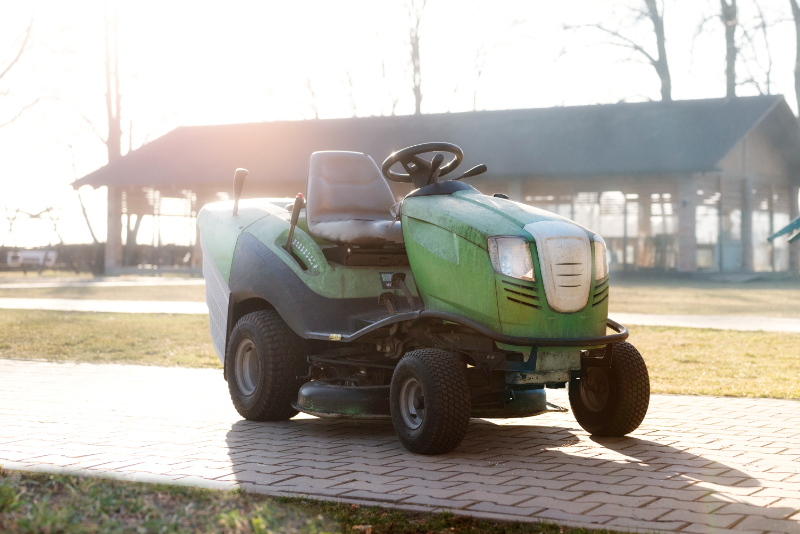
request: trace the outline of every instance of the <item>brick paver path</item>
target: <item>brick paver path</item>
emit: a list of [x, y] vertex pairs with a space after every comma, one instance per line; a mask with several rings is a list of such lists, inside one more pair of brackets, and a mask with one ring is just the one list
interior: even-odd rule
[[[254, 423], [241, 420], [232, 407], [220, 371], [132, 366], [69, 364], [0, 360], [0, 462], [8, 469], [35, 469], [229, 488], [241, 486], [250, 491], [382, 504], [417, 510], [440, 509], [497, 519], [550, 520], [566, 524], [623, 530], [676, 531], [700, 534], [758, 532], [800, 533], [800, 401], [654, 395], [645, 424], [629, 438], [593, 439], [580, 429], [569, 412], [518, 420], [473, 421], [462, 445], [452, 453], [434, 457], [415, 456], [401, 448], [388, 422], [333, 421], [302, 417], [283, 423]], [[551, 400], [566, 405], [564, 391], [552, 391]]]

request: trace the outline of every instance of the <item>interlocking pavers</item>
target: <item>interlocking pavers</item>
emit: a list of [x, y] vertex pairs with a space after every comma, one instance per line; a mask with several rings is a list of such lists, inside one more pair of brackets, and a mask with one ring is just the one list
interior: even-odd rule
[[[654, 395], [644, 425], [628, 438], [591, 438], [579, 427], [569, 413], [552, 413], [534, 418], [490, 421], [473, 420], [463, 444], [452, 453], [434, 457], [414, 456], [401, 447], [388, 421], [361, 422], [317, 419], [302, 415], [289, 422], [261, 423], [242, 421], [232, 408], [220, 371], [129, 366], [57, 364], [0, 360], [0, 462], [8, 468], [113, 476], [133, 480], [244, 489], [273, 495], [300, 495], [421, 510], [443, 509], [482, 517], [522, 520], [552, 520], [572, 525], [625, 530], [676, 531], [704, 534], [764, 532], [800, 533], [800, 403], [792, 401]], [[547, 392], [551, 401], [568, 407], [564, 390]]]

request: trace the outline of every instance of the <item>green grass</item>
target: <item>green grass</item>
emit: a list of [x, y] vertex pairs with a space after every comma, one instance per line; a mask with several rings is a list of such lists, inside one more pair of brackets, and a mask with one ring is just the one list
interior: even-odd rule
[[221, 367], [212, 347], [208, 327], [208, 317], [203, 315], [95, 313], [65, 312], [33, 310], [0, 310], [0, 357], [98, 363], [112, 363], [213, 368]]
[[701, 329], [631, 326], [629, 341], [637, 347], [645, 359], [650, 376], [652, 392], [657, 393], [667, 393], [800, 399], [800, 334], [765, 332], [748, 332]]
[[718, 283], [707, 281], [650, 278], [646, 279], [625, 279], [617, 280], [612, 276], [609, 307], [612, 317], [614, 312], [621, 313], [732, 315], [755, 315], [800, 318], [800, 280], [765, 281], [755, 281], [739, 283]]
[[[138, 314], [117, 314], [21, 310], [0, 310], [0, 357], [98, 363], [114, 363], [211, 368], [221, 367], [211, 345], [207, 317], [195, 315]], [[630, 340], [643, 354], [649, 370], [653, 393], [701, 394], [800, 399], [800, 333], [746, 332], [664, 327], [630, 326]]]
[[550, 523], [500, 523], [443, 513], [430, 515], [380, 508], [293, 498], [272, 498], [235, 491], [214, 491], [188, 487], [158, 485], [69, 476], [5, 471], [0, 468], [0, 532], [67, 532], [71, 533], [118, 532], [152, 533], [191, 532], [305, 533], [406, 534], [429, 533], [488, 534], [607, 534], [607, 530], [569, 529]]

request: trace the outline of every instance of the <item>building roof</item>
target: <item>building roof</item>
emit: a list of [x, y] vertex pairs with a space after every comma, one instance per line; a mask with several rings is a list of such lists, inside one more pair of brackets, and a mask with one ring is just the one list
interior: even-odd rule
[[344, 150], [365, 152], [379, 164], [393, 151], [426, 141], [448, 141], [464, 148], [466, 168], [478, 163], [487, 163], [492, 177], [626, 175], [714, 171], [722, 158], [752, 129], [767, 120], [771, 137], [785, 150], [792, 164], [800, 165], [800, 131], [795, 117], [782, 96], [757, 96], [736, 98], [634, 103], [514, 110], [253, 123], [181, 127], [74, 182], [73, 187], [115, 185], [133, 187], [192, 186], [228, 183], [236, 167], [249, 168], [252, 180], [294, 182], [305, 179], [310, 153], [321, 150]]

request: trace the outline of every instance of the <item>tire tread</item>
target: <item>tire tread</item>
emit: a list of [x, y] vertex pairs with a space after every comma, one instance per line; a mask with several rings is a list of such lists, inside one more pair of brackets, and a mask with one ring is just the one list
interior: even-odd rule
[[[262, 366], [261, 381], [266, 390], [259, 395], [255, 405], [249, 408], [241, 406], [232, 389], [235, 385], [235, 374], [231, 368], [227, 372], [229, 387], [234, 405], [241, 416], [250, 421], [277, 421], [289, 419], [298, 413], [291, 405], [297, 398], [300, 382], [296, 377], [305, 373], [306, 341], [291, 330], [275, 310], [265, 310], [246, 314], [237, 323], [234, 331], [243, 323], [250, 322], [252, 327], [256, 329], [262, 343], [267, 349], [267, 353], [259, 358]], [[237, 354], [232, 342], [226, 357], [226, 363]]]

